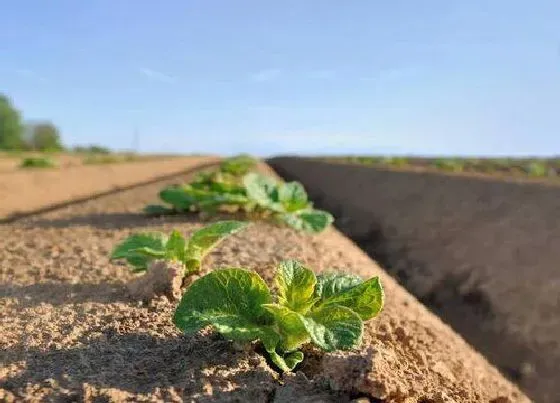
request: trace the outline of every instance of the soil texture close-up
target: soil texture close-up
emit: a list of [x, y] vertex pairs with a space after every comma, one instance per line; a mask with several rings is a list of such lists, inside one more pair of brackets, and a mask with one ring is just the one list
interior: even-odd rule
[[554, 184], [505, 181], [436, 173], [396, 171], [356, 165], [333, 164], [294, 157], [278, 157], [267, 161], [285, 180], [297, 180], [303, 183], [317, 207], [331, 211], [335, 216], [335, 225], [373, 258], [394, 278], [460, 334], [511, 379], [518, 383], [536, 402], [560, 402], [560, 389], [558, 385], [560, 364], [560, 187]]
[[247, 229], [225, 240], [203, 264], [203, 273], [214, 267], [238, 266], [255, 269], [270, 285], [276, 263], [287, 258], [298, 259], [318, 272], [333, 268], [344, 269], [365, 277], [380, 276], [386, 294], [386, 305], [380, 315], [367, 323], [362, 346], [352, 351], [329, 353], [306, 349], [306, 360], [293, 375], [279, 375], [264, 357], [258, 345], [240, 348], [208, 329], [189, 336], [180, 334], [170, 319], [176, 305], [163, 297], [145, 303], [128, 297], [126, 284], [135, 277], [124, 264], [109, 261], [108, 256], [115, 244], [133, 232], [177, 229], [188, 235], [204, 224], [195, 215], [158, 218], [148, 218], [139, 213], [146, 204], [156, 202], [159, 190], [165, 185], [189, 179], [184, 175], [113, 193], [0, 225], [0, 401], [109, 401], [113, 402], [132, 401], [198, 402], [211, 401], [264, 402], [342, 402], [360, 398], [376, 402], [528, 402], [528, 398], [448, 326], [423, 306], [354, 244], [333, 228], [314, 236], [256, 221]]

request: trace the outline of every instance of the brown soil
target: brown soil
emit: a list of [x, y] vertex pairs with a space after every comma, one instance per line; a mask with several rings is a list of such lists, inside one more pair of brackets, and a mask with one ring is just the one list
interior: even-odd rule
[[367, 324], [363, 347], [352, 352], [325, 354], [312, 350], [306, 352], [306, 362], [297, 374], [283, 377], [271, 369], [257, 347], [240, 349], [207, 330], [193, 336], [181, 335], [170, 321], [175, 305], [163, 297], [145, 304], [127, 297], [126, 283], [134, 277], [126, 267], [108, 261], [107, 255], [116, 243], [132, 232], [147, 230], [169, 231], [174, 227], [188, 234], [203, 225], [191, 217], [146, 218], [137, 213], [146, 203], [155, 202], [160, 188], [173, 179], [124, 191], [0, 226], [0, 327], [0, 401], [143, 401], [342, 402], [365, 397], [372, 401], [407, 402], [527, 402], [527, 398], [448, 327], [421, 305], [353, 244], [333, 229], [315, 237], [260, 222], [223, 242], [204, 264], [204, 269], [220, 266], [242, 266], [257, 270], [267, 281], [271, 280], [275, 263], [286, 258], [298, 258], [318, 271], [330, 268], [343, 268], [366, 277], [380, 275], [386, 292], [386, 306], [380, 316]]
[[90, 196], [98, 193], [116, 189], [163, 176], [178, 173], [205, 161], [215, 161], [217, 158], [201, 157], [183, 157], [181, 158], [171, 158], [167, 160], [88, 166], [73, 166], [63, 170], [35, 170], [0, 173], [0, 219], [19, 213], [24, 213], [69, 200]]
[[430, 173], [399, 172], [352, 165], [338, 165], [293, 158], [276, 158], [268, 162], [286, 178], [301, 180], [318, 205], [335, 213], [337, 227], [362, 247], [404, 286], [443, 319], [539, 402], [559, 402], [558, 373], [560, 366], [560, 265], [560, 187], [531, 183], [518, 183]]

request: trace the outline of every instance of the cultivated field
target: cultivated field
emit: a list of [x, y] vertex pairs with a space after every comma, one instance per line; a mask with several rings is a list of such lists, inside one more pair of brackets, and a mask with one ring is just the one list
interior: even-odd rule
[[293, 158], [275, 158], [268, 161], [286, 180], [300, 180], [318, 206], [335, 214], [335, 225], [367, 252], [404, 286], [458, 332], [539, 402], [558, 402], [558, 369], [560, 365], [560, 270], [560, 187], [553, 182], [539, 183], [453, 175], [439, 173], [402, 171]]
[[0, 220], [18, 214], [26, 213], [70, 200], [87, 197], [102, 192], [110, 191], [160, 177], [181, 172], [203, 162], [216, 161], [214, 157], [182, 157], [157, 160], [150, 160], [142, 162], [125, 162], [117, 164], [110, 164], [75, 166], [69, 166], [64, 169], [35, 169], [0, 172]]
[[12, 153], [0, 151], [0, 173], [12, 172], [22, 169], [21, 164], [27, 158], [51, 159], [56, 165], [52, 169], [63, 169], [85, 165], [118, 164], [123, 163], [167, 160], [175, 158], [183, 158], [185, 157], [170, 155], [155, 155], [145, 154], [123, 153], [98, 154], [88, 153], [50, 153], [28, 152]]
[[163, 186], [191, 178], [189, 173], [22, 218], [0, 226], [0, 303], [2, 332], [0, 338], [0, 401], [196, 401], [291, 402], [300, 401], [343, 402], [360, 397], [389, 402], [524, 402], [529, 400], [447, 326], [421, 305], [361, 251], [334, 229], [311, 235], [257, 221], [248, 229], [224, 241], [203, 265], [203, 273], [212, 267], [241, 266], [256, 270], [270, 284], [274, 267], [281, 259], [296, 258], [318, 271], [336, 267], [367, 277], [379, 275], [385, 288], [386, 304], [381, 314], [366, 324], [363, 346], [350, 352], [324, 353], [312, 349], [306, 352], [306, 359], [296, 375], [279, 375], [264, 358], [258, 346], [242, 349], [207, 330], [192, 336], [181, 335], [170, 319], [176, 304], [162, 297], [146, 303], [131, 299], [126, 292], [125, 283], [133, 277], [129, 269], [108, 259], [111, 249], [130, 233], [145, 230], [169, 231], [174, 227], [187, 235], [203, 225], [195, 215], [149, 218], [138, 212], [147, 204], [159, 201], [157, 195]]
[[353, 164], [397, 170], [424, 172], [442, 172], [450, 174], [493, 178], [498, 177], [506, 179], [543, 180], [552, 180], [557, 181], [560, 177], [560, 158], [430, 158], [412, 157], [350, 156], [342, 157], [318, 157], [313, 159], [334, 163]]

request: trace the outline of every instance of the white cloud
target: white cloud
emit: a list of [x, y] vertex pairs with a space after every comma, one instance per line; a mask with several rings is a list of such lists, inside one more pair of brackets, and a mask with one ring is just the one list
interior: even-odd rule
[[257, 82], [263, 82], [270, 81], [276, 79], [280, 76], [281, 72], [281, 70], [276, 68], [271, 68], [269, 69], [264, 69], [257, 72], [251, 75], [251, 80]]
[[174, 83], [177, 81], [175, 77], [169, 75], [152, 69], [143, 67], [144, 68], [139, 68], [139, 72], [148, 78], [157, 81], [168, 83]]

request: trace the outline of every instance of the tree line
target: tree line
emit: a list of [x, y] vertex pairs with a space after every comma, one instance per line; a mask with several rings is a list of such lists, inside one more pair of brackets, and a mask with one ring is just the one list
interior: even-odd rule
[[[8, 97], [0, 93], [0, 150], [5, 151], [30, 151], [53, 152], [66, 150], [65, 149], [58, 127], [49, 121], [31, 122], [25, 122], [20, 111], [16, 108]], [[111, 151], [108, 148], [95, 145], [89, 146], [78, 146], [74, 148], [75, 152], [108, 153]]]

